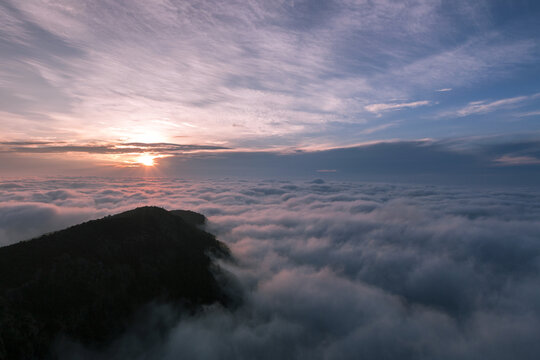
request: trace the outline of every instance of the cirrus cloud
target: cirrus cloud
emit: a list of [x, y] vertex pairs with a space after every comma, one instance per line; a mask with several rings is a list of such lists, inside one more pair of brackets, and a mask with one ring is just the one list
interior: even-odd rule
[[430, 104], [430, 101], [424, 100], [423, 101], [419, 101], [404, 103], [384, 103], [374, 104], [368, 105], [363, 108], [368, 111], [374, 113], [379, 113], [384, 111], [393, 110], [399, 110], [409, 108], [415, 108], [421, 106], [425, 106]]

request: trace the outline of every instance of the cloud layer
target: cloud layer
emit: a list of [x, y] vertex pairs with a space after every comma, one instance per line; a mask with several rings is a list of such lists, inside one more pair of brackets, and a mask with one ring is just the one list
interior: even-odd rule
[[145, 325], [169, 322], [170, 330], [163, 337], [142, 335], [137, 327], [108, 349], [97, 353], [65, 340], [59, 343], [58, 350], [64, 358], [139, 358], [174, 359], [178, 358], [345, 359], [349, 358], [474, 359], [479, 357], [536, 359], [540, 353], [538, 334], [540, 330], [540, 294], [538, 290], [540, 259], [539, 193], [533, 191], [499, 190], [470, 190], [463, 188], [315, 181], [197, 181], [150, 179], [117, 180], [94, 178], [3, 181], [0, 185], [2, 240], [4, 244], [73, 223], [145, 204], [196, 210], [209, 216], [208, 229], [229, 244], [238, 261], [237, 265], [223, 264], [235, 277], [246, 301], [242, 307], [234, 312], [212, 307], [197, 316], [177, 318], [171, 308], [156, 305]]
[[112, 143], [71, 144], [60, 142], [31, 142], [17, 141], [11, 142], [8, 141], [4, 142], [0, 142], [0, 152], [11, 153], [68, 153], [73, 152], [95, 154], [117, 154], [152, 153], [167, 154], [167, 155], [204, 150], [217, 150], [228, 149], [222, 146], [204, 145], [197, 145], [193, 144], [187, 145], [171, 143], [150, 143], [134, 142]]

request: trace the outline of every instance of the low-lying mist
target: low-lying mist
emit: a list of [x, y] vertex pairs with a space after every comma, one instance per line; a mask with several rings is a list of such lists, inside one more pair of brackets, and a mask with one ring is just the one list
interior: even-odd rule
[[[389, 359], [510, 359], [536, 359], [540, 351], [540, 194], [527, 190], [470, 190], [463, 188], [311, 181], [249, 181], [227, 180], [197, 182], [161, 179], [134, 179], [69, 178], [3, 181], [0, 185], [0, 245], [5, 245], [80, 222], [142, 205], [156, 205], [171, 209], [187, 209], [201, 212], [208, 217], [207, 229], [229, 245], [238, 264], [221, 264], [234, 278], [235, 288], [245, 300], [236, 311], [213, 306], [194, 316], [182, 315], [166, 304], [150, 304], [148, 312], [129, 332], [106, 349], [88, 349], [67, 339], [59, 339], [56, 348], [61, 359], [169, 359], [188, 358], [211, 359], [353, 359], [366, 358]], [[163, 324], [167, 324], [165, 334], [155, 335]]]

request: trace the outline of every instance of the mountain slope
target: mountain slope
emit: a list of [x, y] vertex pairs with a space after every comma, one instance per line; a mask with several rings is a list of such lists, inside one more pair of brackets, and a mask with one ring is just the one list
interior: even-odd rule
[[212, 262], [209, 254], [219, 257], [230, 257], [229, 249], [212, 235], [194, 226], [204, 221], [204, 216], [189, 211], [169, 211], [155, 207], [144, 207], [89, 222], [0, 249], [0, 358], [19, 359], [41, 358], [48, 354], [50, 346], [57, 335], [64, 334], [86, 344], [102, 346], [123, 332], [138, 309], [151, 302], [171, 302], [180, 304], [189, 311], [194, 311], [202, 305], [214, 303], [229, 304], [229, 300], [216, 281], [214, 274], [219, 270]]

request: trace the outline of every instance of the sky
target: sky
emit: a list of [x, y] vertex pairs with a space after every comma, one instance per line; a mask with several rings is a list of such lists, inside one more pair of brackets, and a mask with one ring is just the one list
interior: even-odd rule
[[[476, 174], [506, 169], [509, 174], [522, 167], [538, 176], [540, 161], [540, 39], [540, 4], [536, 1], [278, 1], [166, 1], [1, 0], [0, 5], [0, 159], [3, 176], [58, 174], [126, 175], [151, 171], [155, 176], [197, 173], [178, 164], [194, 163], [193, 170], [211, 166], [199, 158], [220, 157], [232, 162], [244, 156], [256, 163], [261, 155], [282, 159], [300, 152], [324, 155], [337, 149], [355, 148], [367, 157], [386, 144], [416, 145], [433, 157], [432, 147], [458, 157], [465, 152], [477, 165]], [[318, 170], [340, 170], [320, 165], [308, 170], [315, 175]], [[245, 161], [244, 172], [254, 167]], [[333, 162], [343, 163], [344, 159], [338, 156]], [[423, 157], [412, 160], [423, 164]], [[374, 171], [366, 175], [385, 175]], [[346, 167], [356, 167], [353, 160]]]

